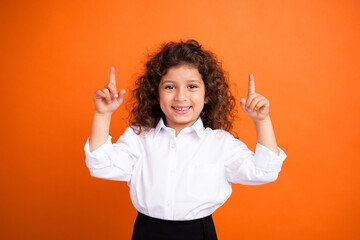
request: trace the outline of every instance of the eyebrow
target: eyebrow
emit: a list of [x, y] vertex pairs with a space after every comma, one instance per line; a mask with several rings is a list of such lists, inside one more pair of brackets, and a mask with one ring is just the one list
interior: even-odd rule
[[[186, 80], [187, 83], [191, 82], [189, 83], [195, 82], [200, 84], [202, 82], [200, 80], [196, 79], [189, 79], [191, 80]], [[171, 80], [165, 80], [161, 82], [160, 85], [162, 85], [168, 83], [174, 83], [177, 81]]]

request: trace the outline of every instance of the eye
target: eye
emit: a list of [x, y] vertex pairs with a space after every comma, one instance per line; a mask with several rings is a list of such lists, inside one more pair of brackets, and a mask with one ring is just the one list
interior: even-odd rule
[[167, 85], [166, 84], [165, 89], [171, 89], [169, 90], [175, 89], [175, 86], [171, 85]]
[[193, 89], [199, 87], [196, 85], [191, 84], [193, 85], [189, 85], [188, 88]]

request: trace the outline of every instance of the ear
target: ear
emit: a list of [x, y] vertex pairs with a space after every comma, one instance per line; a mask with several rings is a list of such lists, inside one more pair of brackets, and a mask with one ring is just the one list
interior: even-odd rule
[[209, 99], [207, 98], [209, 97], [205, 97], [204, 102], [206, 104], [207, 104]]

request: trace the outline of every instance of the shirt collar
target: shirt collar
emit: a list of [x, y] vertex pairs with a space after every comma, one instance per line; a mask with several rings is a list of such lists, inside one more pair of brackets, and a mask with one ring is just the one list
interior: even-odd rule
[[158, 123], [156, 127], [155, 126], [154, 135], [155, 137], [160, 131], [163, 127], [166, 127], [162, 118], [161, 118]]
[[[197, 121], [190, 127], [185, 128], [184, 130], [186, 129], [193, 129], [196, 133], [199, 138], [203, 135], [204, 130], [204, 126], [202, 121], [200, 117], [199, 117]], [[158, 123], [154, 131], [154, 136], [156, 137], [158, 133], [159, 133], [161, 129], [166, 128], [167, 128], [164, 123], [163, 118], [161, 118]], [[188, 131], [190, 130], [186, 130]]]

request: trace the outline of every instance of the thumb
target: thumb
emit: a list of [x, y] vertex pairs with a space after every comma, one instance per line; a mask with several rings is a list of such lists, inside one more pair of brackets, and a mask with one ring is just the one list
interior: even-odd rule
[[124, 89], [120, 90], [118, 93], [117, 100], [123, 101], [121, 100], [123, 99], [126, 92], [126, 90]]
[[240, 102], [241, 108], [244, 110], [242, 111], [246, 111], [245, 108], [246, 100], [243, 98], [241, 98]]

